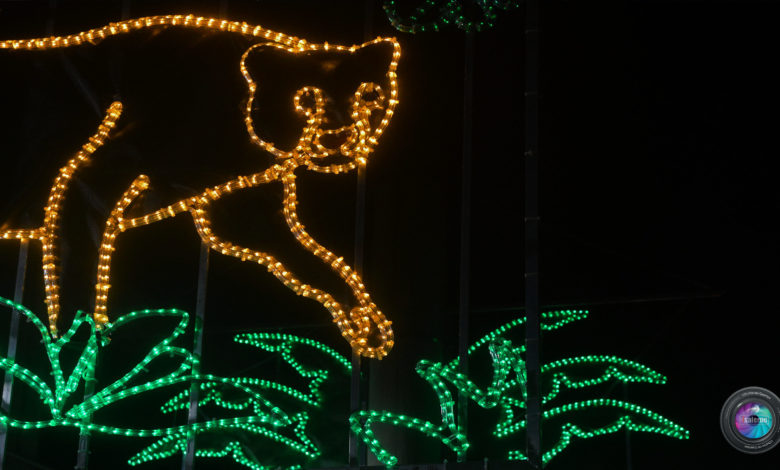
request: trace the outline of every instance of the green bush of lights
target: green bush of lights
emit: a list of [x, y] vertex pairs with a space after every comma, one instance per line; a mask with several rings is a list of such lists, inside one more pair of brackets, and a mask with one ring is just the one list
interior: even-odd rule
[[463, 0], [426, 0], [407, 18], [403, 18], [398, 9], [399, 0], [385, 0], [383, 7], [389, 20], [394, 28], [402, 32], [411, 33], [433, 31], [437, 31], [446, 26], [454, 26], [467, 32], [478, 32], [493, 27], [497, 17], [497, 11], [517, 8], [521, 2], [517, 0], [477, 0], [473, 2], [475, 12], [471, 15], [464, 9]]
[[[323, 453], [306, 433], [311, 410], [321, 408], [324, 399], [320, 387], [335, 374], [349, 375], [351, 363], [334, 350], [316, 341], [282, 333], [251, 333], [236, 335], [234, 341], [276, 355], [307, 383], [305, 391], [270, 380], [249, 377], [225, 377], [194, 373], [199, 361], [191, 352], [174, 344], [188, 328], [189, 314], [177, 309], [144, 310], [124, 315], [98, 333], [91, 316], [79, 312], [69, 330], [55, 341], [43, 323], [25, 307], [0, 297], [0, 304], [17, 310], [39, 331], [52, 371], [48, 382], [18, 363], [0, 357], [0, 367], [34, 391], [52, 416], [47, 420], [27, 421], [0, 414], [0, 423], [8, 427], [27, 430], [57, 427], [66, 427], [118, 436], [157, 439], [129, 459], [130, 466], [185, 454], [189, 438], [208, 435], [218, 436], [217, 445], [198, 442], [195, 455], [200, 458], [228, 458], [252, 470], [299, 469]], [[525, 323], [519, 318], [483, 336], [468, 349], [468, 355], [488, 349], [492, 368], [492, 379], [484, 389], [458, 370], [458, 359], [445, 363], [422, 360], [416, 365], [416, 372], [434, 389], [441, 408], [440, 424], [390, 411], [360, 411], [349, 417], [350, 427], [385, 466], [395, 465], [398, 459], [379, 442], [372, 428], [379, 423], [414, 430], [437, 440], [463, 459], [471, 443], [456, 421], [454, 393], [463, 394], [483, 409], [499, 409], [499, 419], [491, 434], [500, 439], [525, 431], [526, 374], [523, 345], [515, 345], [505, 336]], [[543, 463], [549, 462], [575, 439], [588, 439], [625, 429], [687, 440], [689, 431], [653, 411], [628, 402], [606, 398], [589, 399], [548, 407], [565, 390], [583, 389], [610, 382], [664, 384], [667, 378], [642, 364], [613, 356], [591, 355], [556, 360], [542, 366], [543, 423], [563, 419], [559, 438], [543, 453]], [[152, 317], [177, 318], [177, 325], [128, 372], [79, 403], [68, 405], [83, 382], [94, 376], [95, 364], [101, 350], [110, 347], [110, 334], [137, 320]], [[217, 408], [238, 416], [164, 428], [132, 429], [91, 422], [94, 412], [130, 397], [166, 387], [178, 387], [182, 389], [160, 407], [167, 414], [189, 410], [191, 383], [197, 384], [199, 406]], [[541, 329], [551, 331], [588, 316], [585, 310], [563, 310], [543, 313]], [[83, 327], [89, 331], [74, 369], [67, 375], [60, 365], [60, 353], [65, 346], [74, 347], [73, 339]], [[595, 409], [611, 410], [619, 415], [612, 423], [598, 427], [588, 427], [569, 422], [576, 412], [591, 414]], [[178, 361], [174, 371], [149, 377], [149, 365], [161, 357]], [[275, 463], [271, 465], [260, 463], [247, 446], [264, 441], [278, 447], [262, 457]], [[269, 392], [289, 398], [301, 405], [303, 411], [288, 411], [266, 397]], [[298, 359], [304, 355], [324, 358], [335, 367], [324, 369], [307, 367]], [[280, 465], [273, 459], [283, 450], [298, 456], [294, 462]], [[526, 459], [521, 450], [511, 450], [507, 459]]]
[[[309, 381], [307, 393], [279, 383], [247, 377], [223, 377], [207, 374], [196, 374], [198, 360], [190, 351], [172, 344], [186, 331], [189, 320], [187, 312], [174, 309], [143, 310], [124, 315], [98, 333], [91, 315], [79, 311], [69, 330], [58, 339], [53, 340], [46, 327], [28, 308], [1, 297], [0, 304], [19, 311], [39, 332], [50, 364], [53, 380], [51, 384], [23, 366], [0, 356], [0, 368], [30, 387], [50, 413], [51, 419], [38, 421], [21, 420], [0, 414], [0, 423], [8, 427], [26, 430], [59, 427], [67, 427], [110, 435], [159, 439], [130, 458], [129, 465], [136, 465], [185, 453], [188, 439], [208, 433], [234, 436], [238, 430], [249, 440], [263, 439], [282, 446], [300, 457], [300, 462], [287, 465], [262, 465], [246, 448], [247, 443], [236, 440], [222, 441], [219, 446], [199, 446], [196, 450], [196, 458], [232, 458], [236, 463], [255, 470], [278, 468], [297, 470], [306, 462], [319, 456], [321, 452], [305, 433], [310, 414], [303, 412], [289, 413], [265, 397], [263, 393], [272, 389], [311, 407], [321, 407], [322, 397], [319, 388], [335, 371], [347, 375], [351, 368], [348, 361], [330, 348], [315, 341], [290, 335], [260, 333], [237, 335], [235, 341], [279, 355], [298, 374]], [[133, 396], [166, 387], [179, 386], [185, 389], [162, 405], [162, 413], [169, 413], [189, 409], [190, 385], [196, 382], [200, 391], [198, 406], [214, 406], [233, 412], [245, 412], [249, 415], [163, 428], [133, 429], [91, 422], [93, 412]], [[171, 317], [179, 320], [174, 329], [158, 343], [128, 372], [81, 402], [71, 406], [66, 406], [84, 381], [94, 376], [96, 360], [102, 348], [110, 347], [110, 334], [136, 320], [151, 317]], [[69, 375], [64, 373], [60, 363], [60, 352], [65, 346], [74, 347], [73, 338], [81, 328], [88, 328], [88, 337], [76, 364]], [[305, 348], [334, 362], [337, 366], [334, 371], [307, 368], [296, 359], [294, 348]], [[149, 364], [161, 357], [180, 361], [174, 372], [145, 379]]]
[[[484, 390], [458, 371], [458, 359], [445, 364], [422, 360], [416, 365], [416, 372], [431, 385], [439, 401], [441, 413], [440, 424], [389, 411], [359, 411], [350, 416], [350, 425], [353, 432], [363, 440], [380, 462], [389, 467], [397, 464], [397, 458], [384, 447], [374, 434], [372, 427], [381, 423], [414, 430], [440, 441], [462, 459], [470, 445], [466, 435], [455, 421], [455, 401], [448, 384], [484, 409], [497, 408], [501, 411], [499, 421], [493, 431], [495, 437], [502, 438], [525, 431], [526, 371], [523, 356], [525, 349], [524, 345], [516, 346], [502, 335], [524, 324], [525, 320], [521, 318], [508, 323], [479, 339], [468, 350], [469, 356], [487, 344], [491, 359], [493, 374], [491, 382]], [[602, 398], [570, 403], [543, 411], [543, 422], [555, 418], [569, 418], [572, 413], [580, 411], [609, 410], [617, 411], [621, 416], [608, 425], [589, 429], [570, 423], [562, 424], [559, 440], [543, 454], [543, 463], [547, 463], [568, 446], [574, 438], [586, 439], [617, 432], [622, 429], [656, 434], [679, 439], [688, 439], [690, 433], [681, 426], [646, 408], [618, 400]], [[559, 360], [542, 365], [543, 404], [548, 404], [564, 389], [582, 389], [615, 380], [623, 383], [640, 382], [652, 384], [665, 384], [666, 377], [640, 363], [612, 356], [600, 356], [590, 355]], [[542, 330], [553, 331], [573, 321], [586, 318], [588, 312], [580, 310], [561, 310], [542, 314]], [[584, 366], [587, 371], [595, 369], [601, 372], [587, 378], [574, 379], [570, 369]], [[527, 458], [520, 450], [511, 450], [506, 457], [512, 460], [522, 460]]]
[[[323, 369], [310, 369], [300, 363], [293, 350], [300, 346], [307, 347], [319, 356], [328, 358], [337, 365], [336, 372], [347, 374], [351, 371], [351, 365], [345, 358], [332, 349], [316, 341], [291, 335], [275, 333], [251, 333], [238, 335], [234, 338], [237, 343], [248, 345], [278, 355], [301, 377], [309, 380], [308, 394], [276, 382], [248, 377], [233, 377], [221, 382], [214, 380], [200, 383], [199, 407], [211, 404], [228, 410], [241, 411], [252, 409], [256, 415], [261, 415], [264, 408], [270, 408], [277, 417], [288, 415], [259, 394], [259, 390], [273, 390], [299, 401], [306, 406], [320, 408], [323, 400], [319, 387], [332, 375], [331, 371]], [[256, 425], [233, 426], [229, 424], [212, 429], [194, 429], [195, 434], [206, 432], [223, 433], [237, 428], [252, 435], [251, 439], [257, 437], [269, 439], [297, 452], [307, 461], [317, 457], [322, 453], [306, 435], [306, 426], [310, 418], [307, 412], [289, 413], [289, 419], [281, 424], [290, 428], [295, 436], [291, 439], [274, 430], [280, 426], [278, 421], [269, 424], [272, 429]], [[173, 435], [166, 436], [135, 455], [130, 461], [132, 465], [170, 457], [185, 453], [189, 436], [184, 430]], [[213, 458], [230, 457], [238, 463], [255, 470], [270, 469], [276, 466], [263, 466], [245, 452], [246, 442], [231, 440], [217, 449], [198, 447], [195, 453], [196, 457]], [[163, 413], [187, 410], [189, 406], [190, 392], [186, 389], [161, 406]], [[244, 386], [253, 391], [243, 401], [227, 400], [221, 386], [228, 382], [240, 386]], [[301, 463], [283, 467], [289, 470], [301, 468]]]

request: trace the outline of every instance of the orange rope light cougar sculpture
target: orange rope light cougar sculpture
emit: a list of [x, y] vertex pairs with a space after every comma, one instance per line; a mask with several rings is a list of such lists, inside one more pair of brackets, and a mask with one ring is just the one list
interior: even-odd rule
[[[319, 243], [306, 231], [297, 214], [296, 169], [302, 168], [323, 173], [344, 173], [363, 166], [391, 119], [398, 101], [397, 67], [400, 56], [400, 44], [393, 38], [379, 38], [360, 45], [347, 46], [309, 43], [305, 40], [244, 23], [182, 15], [164, 15], [124, 21], [72, 35], [33, 39], [0, 41], [0, 49], [18, 49], [35, 50], [92, 44], [105, 38], [147, 28], [175, 26], [233, 32], [274, 41], [254, 44], [241, 56], [240, 71], [250, 90], [243, 117], [251, 141], [277, 159], [273, 165], [261, 172], [240, 176], [225, 183], [206, 189], [199, 195], [181, 200], [146, 215], [130, 218], [125, 215], [135, 200], [151, 184], [146, 176], [139, 175], [117, 204], [108, 219], [99, 252], [94, 319], [98, 328], [108, 322], [107, 302], [110, 285], [110, 263], [116, 237], [122, 232], [189, 212], [193, 218], [197, 232], [204, 243], [220, 253], [260, 264], [296, 294], [316, 301], [329, 311], [334, 321], [355, 352], [366, 357], [383, 358], [395, 344], [391, 324], [373, 302], [360, 277], [344, 260]], [[368, 46], [387, 42], [392, 48], [392, 55], [385, 75], [389, 84], [387, 93], [376, 83], [360, 83], [351, 100], [351, 124], [334, 129], [325, 129], [326, 101], [321, 90], [315, 87], [304, 87], [292, 98], [296, 112], [307, 120], [295, 148], [286, 152], [257, 136], [251, 115], [257, 87], [246, 66], [246, 60], [252, 52], [264, 47], [271, 47], [294, 54], [321, 51], [350, 54]], [[348, 285], [357, 304], [349, 310], [330, 294], [302, 282], [271, 254], [235, 245], [218, 237], [212, 230], [208, 211], [210, 203], [232, 192], [278, 181], [284, 187], [283, 214], [290, 231], [302, 247], [331, 267]], [[122, 104], [116, 101], [111, 106], [97, 132], [61, 170], [51, 190], [43, 227], [30, 230], [0, 230], [0, 239], [40, 240], [43, 245], [43, 266], [49, 324], [52, 334], [56, 335], [59, 312], [59, 281], [57, 275], [57, 223], [60, 205], [72, 174], [104, 143], [122, 111]], [[334, 149], [325, 145], [321, 139], [330, 136], [341, 136], [341, 141]], [[334, 156], [346, 157], [346, 163], [325, 163], [323, 159]]]

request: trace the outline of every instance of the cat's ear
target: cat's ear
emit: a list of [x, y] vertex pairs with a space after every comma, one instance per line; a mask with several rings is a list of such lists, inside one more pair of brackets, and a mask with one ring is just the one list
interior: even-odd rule
[[245, 121], [251, 140], [280, 159], [286, 157], [288, 152], [294, 148], [299, 137], [299, 130], [306, 125], [306, 116], [296, 111], [295, 99], [302, 105], [308, 104], [305, 96], [299, 91], [304, 81], [304, 77], [311, 76], [313, 71], [311, 65], [302, 60], [304, 56], [292, 52], [274, 43], [262, 43], [254, 45], [244, 52], [241, 61], [241, 72], [248, 88], [248, 96], [245, 111]]
[[311, 169], [319, 171], [346, 171], [365, 161], [391, 117], [397, 98], [397, 86], [395, 72], [400, 51], [397, 42], [391, 39], [378, 39], [360, 46], [308, 45], [299, 49], [293, 49], [274, 43], [257, 44], [248, 49], [242, 57], [241, 68], [249, 90], [246, 124], [253, 141], [279, 158], [297, 158]]

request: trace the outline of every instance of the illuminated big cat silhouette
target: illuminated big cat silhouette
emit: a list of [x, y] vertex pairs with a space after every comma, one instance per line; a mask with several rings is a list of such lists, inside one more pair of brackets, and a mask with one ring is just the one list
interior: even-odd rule
[[[110, 267], [116, 240], [124, 232], [181, 215], [190, 215], [199, 238], [212, 250], [241, 260], [260, 264], [297, 295], [316, 301], [329, 312], [341, 333], [358, 355], [382, 359], [395, 343], [391, 324], [373, 301], [360, 276], [339, 256], [321, 244], [308, 233], [299, 219], [297, 208], [296, 170], [332, 174], [349, 172], [365, 165], [393, 115], [398, 100], [397, 67], [401, 48], [394, 38], [381, 38], [356, 46], [317, 44], [248, 24], [187, 16], [171, 15], [130, 20], [68, 36], [0, 41], [0, 49], [37, 50], [87, 45], [108, 37], [145, 29], [176, 27], [225, 31], [262, 39], [244, 52], [238, 65], [248, 90], [244, 111], [244, 122], [252, 144], [274, 157], [270, 166], [205, 188], [197, 194], [149, 211], [139, 211], [138, 198], [156, 183], [144, 174], [138, 175], [115, 205], [106, 221], [99, 250], [95, 285], [94, 320], [98, 328], [109, 322]], [[303, 282], [272, 254], [237, 244], [220, 236], [212, 226], [211, 211], [213, 203], [228, 195], [251, 188], [276, 186], [282, 197], [281, 211], [288, 229], [299, 246], [315, 256], [337, 274], [350, 291], [351, 299], [342, 303], [334, 294]], [[381, 82], [357, 82], [345, 114], [334, 110], [328, 92], [315, 84], [300, 87], [281, 97], [294, 111], [303, 123], [294, 141], [285, 145], [272, 143], [255, 117], [265, 112], [259, 98], [263, 92], [263, 67], [253, 67], [254, 62], [310, 60], [325, 74], [343, 59], [376, 50], [387, 56]], [[32, 229], [2, 228], [0, 239], [39, 241], [42, 246], [42, 264], [50, 331], [56, 336], [60, 312], [60, 294], [59, 263], [61, 206], [71, 188], [74, 175], [89, 162], [95, 152], [110, 138], [123, 111], [123, 104], [116, 100], [108, 109], [97, 131], [59, 172], [50, 190], [42, 226]]]

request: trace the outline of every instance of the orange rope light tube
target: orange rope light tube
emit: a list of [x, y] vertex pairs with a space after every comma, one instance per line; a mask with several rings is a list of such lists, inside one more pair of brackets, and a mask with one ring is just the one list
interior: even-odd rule
[[[123, 232], [188, 212], [193, 219], [196, 230], [202, 241], [219, 253], [261, 265], [297, 295], [317, 301], [328, 311], [344, 337], [356, 353], [366, 357], [382, 359], [394, 345], [394, 338], [391, 323], [373, 302], [360, 276], [340, 257], [319, 243], [306, 231], [297, 214], [296, 169], [302, 168], [321, 173], [344, 173], [365, 165], [392, 117], [398, 101], [397, 67], [400, 56], [400, 45], [395, 38], [380, 38], [358, 45], [348, 46], [310, 43], [306, 40], [245, 23], [184, 15], [164, 15], [127, 20], [71, 35], [29, 39], [0, 41], [0, 49], [37, 50], [94, 44], [106, 38], [144, 29], [172, 26], [238, 33], [267, 40], [250, 46], [241, 57], [240, 70], [249, 90], [244, 119], [251, 142], [276, 157], [271, 167], [257, 173], [239, 176], [222, 184], [206, 189], [199, 195], [181, 200], [153, 212], [137, 217], [126, 216], [134, 201], [151, 184], [148, 177], [140, 174], [116, 204], [107, 221], [98, 255], [94, 320], [99, 328], [109, 322], [107, 304], [110, 287], [110, 263], [116, 237]], [[321, 89], [305, 86], [294, 95], [293, 107], [307, 120], [293, 149], [285, 151], [257, 136], [251, 115], [257, 86], [246, 66], [246, 59], [265, 46], [293, 54], [321, 51], [352, 54], [366, 47], [383, 43], [392, 46], [392, 54], [385, 76], [390, 88], [386, 91], [376, 83], [360, 83], [351, 100], [351, 123], [336, 129], [325, 129], [327, 104]], [[331, 268], [348, 285], [356, 304], [350, 308], [337, 301], [331, 294], [302, 282], [271, 254], [236, 245], [222, 239], [212, 231], [209, 210], [210, 203], [233, 192], [275, 182], [281, 183], [283, 190], [283, 214], [289, 229], [301, 246]], [[58, 226], [59, 210], [72, 176], [107, 139], [122, 111], [122, 104], [114, 101], [96, 132], [60, 171], [52, 186], [44, 214], [43, 226], [36, 229], [8, 229], [0, 231], [0, 239], [37, 240], [43, 244], [43, 269], [49, 325], [52, 334], [56, 336], [59, 311], [58, 246]], [[328, 147], [321, 139], [329, 136], [341, 136], [343, 141], [334, 148]], [[326, 164], [324, 159], [335, 156], [346, 157], [346, 163]]]

